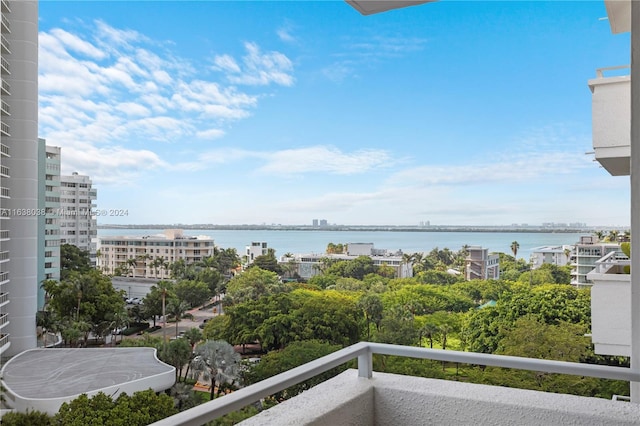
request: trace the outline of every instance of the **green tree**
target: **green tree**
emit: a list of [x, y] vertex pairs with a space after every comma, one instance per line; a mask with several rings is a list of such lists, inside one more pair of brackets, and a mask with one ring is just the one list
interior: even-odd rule
[[367, 326], [367, 340], [370, 340], [370, 328], [371, 324], [374, 324], [378, 330], [383, 317], [383, 306], [379, 296], [372, 294], [368, 294], [360, 298], [358, 302], [358, 306], [362, 311], [364, 315]]
[[91, 263], [88, 251], [82, 250], [75, 246], [70, 244], [62, 244], [60, 247], [60, 267], [61, 281], [66, 280], [71, 272], [84, 273], [88, 272], [93, 269]]
[[199, 305], [204, 305], [209, 299], [212, 294], [209, 287], [205, 283], [200, 281], [182, 280], [174, 285], [174, 291], [178, 299], [187, 303], [191, 308]]
[[[316, 340], [305, 340], [291, 343], [281, 350], [271, 351], [260, 360], [257, 364], [250, 366], [244, 376], [246, 384], [253, 384], [324, 356], [341, 349], [341, 345], [333, 345]], [[314, 386], [333, 377], [346, 369], [348, 365], [344, 365], [332, 369], [328, 371], [287, 389], [277, 394], [275, 399], [290, 398]]]
[[178, 381], [182, 374], [183, 367], [191, 360], [192, 349], [190, 344], [186, 339], [180, 338], [171, 341], [159, 351], [159, 358], [165, 362], [175, 367], [176, 373], [176, 381]]
[[273, 249], [269, 249], [267, 254], [256, 256], [249, 268], [258, 268], [280, 274], [282, 273], [282, 269], [278, 262]]
[[290, 286], [281, 282], [278, 276], [275, 272], [264, 270], [258, 267], [254, 267], [235, 277], [228, 282], [225, 303], [241, 303], [248, 300], [256, 300], [263, 296], [285, 292], [290, 290]]
[[185, 313], [189, 308], [188, 304], [187, 304], [176, 299], [171, 299], [168, 304], [166, 311], [166, 313], [170, 314], [175, 320], [175, 337], [179, 336], [178, 335], [178, 326], [180, 321]]
[[54, 426], [53, 418], [44, 412], [30, 410], [25, 413], [8, 411], [4, 413], [1, 419], [3, 426]]
[[101, 392], [90, 398], [85, 394], [68, 403], [64, 403], [54, 418], [54, 424], [69, 426], [102, 425], [106, 426], [127, 425], [143, 426], [165, 418], [178, 412], [171, 397], [163, 393], [157, 395], [152, 389], [146, 391], [136, 392], [130, 397], [125, 393], [120, 394], [115, 401], [110, 397]]

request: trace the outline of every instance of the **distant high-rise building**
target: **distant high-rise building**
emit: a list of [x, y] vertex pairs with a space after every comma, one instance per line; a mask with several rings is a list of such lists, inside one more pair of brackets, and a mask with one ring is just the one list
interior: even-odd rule
[[92, 187], [92, 182], [89, 176], [80, 175], [75, 171], [71, 176], [60, 176], [60, 243], [73, 245], [81, 249], [89, 252], [92, 264], [96, 265], [97, 222], [94, 210], [96, 206], [97, 190]]
[[328, 223], [326, 219], [321, 219], [319, 222], [319, 226], [321, 227], [325, 227], [328, 226]]
[[1, 0], [0, 5], [1, 18], [0, 65], [1, 74], [0, 125], [1, 140], [0, 145], [0, 355], [12, 356], [25, 350], [35, 348], [37, 343], [35, 321], [37, 306], [38, 283], [37, 279], [38, 263], [38, 134], [38, 1], [11, 1]]
[[[39, 139], [38, 151], [39, 155], [38, 167], [39, 171], [38, 206], [38, 283], [41, 284], [45, 280], [60, 280], [60, 225], [59, 221], [60, 207], [60, 177], [61, 147], [47, 146], [45, 139]], [[38, 284], [38, 310], [42, 310], [44, 305], [44, 290]]]
[[313, 227], [318, 227], [319, 222], [318, 219], [313, 219], [312, 224]]

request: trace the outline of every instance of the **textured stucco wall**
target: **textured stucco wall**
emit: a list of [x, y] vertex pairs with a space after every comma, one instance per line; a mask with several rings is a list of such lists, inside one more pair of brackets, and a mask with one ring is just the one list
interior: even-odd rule
[[532, 391], [380, 373], [375, 373], [372, 380], [357, 378], [357, 370], [348, 370], [335, 378], [321, 384], [302, 394], [241, 423], [244, 426], [261, 425], [325, 425], [329, 426], [352, 425], [424, 425], [428, 424], [447, 425], [475, 424], [514, 425], [640, 425], [640, 405], [594, 398], [589, 398]]

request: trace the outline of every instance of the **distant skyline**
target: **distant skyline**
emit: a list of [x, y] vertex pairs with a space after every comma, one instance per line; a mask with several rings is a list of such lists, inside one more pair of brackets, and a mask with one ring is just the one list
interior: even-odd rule
[[[74, 172], [91, 176], [98, 191], [99, 224], [185, 223], [306, 225], [316, 218], [343, 225], [482, 225], [541, 224], [546, 222], [585, 223], [589, 226], [628, 227], [630, 212], [629, 177], [612, 177], [593, 160], [591, 137], [591, 94], [586, 84], [597, 68], [629, 64], [629, 34], [611, 35], [603, 2], [493, 2], [442, 1], [364, 17], [342, 1], [229, 2], [219, 1], [90, 1], [40, 1], [40, 136], [62, 149], [62, 174]], [[127, 211], [125, 216], [109, 216], [111, 210]]]

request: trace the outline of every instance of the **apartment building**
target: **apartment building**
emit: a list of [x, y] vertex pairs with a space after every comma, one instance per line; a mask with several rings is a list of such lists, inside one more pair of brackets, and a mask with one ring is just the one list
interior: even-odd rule
[[186, 264], [191, 264], [199, 261], [214, 254], [214, 240], [207, 236], [185, 236], [183, 230], [175, 229], [165, 230], [163, 234], [144, 236], [132, 236], [100, 237], [98, 243], [99, 255], [97, 259], [97, 265], [104, 273], [112, 275], [122, 275], [137, 278], [150, 278], [161, 279], [170, 277], [169, 265], [179, 260], [184, 260]]
[[551, 246], [542, 246], [531, 249], [531, 256], [532, 268], [536, 269], [540, 267], [544, 264], [550, 264], [558, 266], [564, 266], [569, 264], [573, 251], [575, 250], [575, 246], [571, 245], [555, 245]]
[[482, 280], [493, 279], [498, 279], [500, 276], [500, 272], [499, 255], [494, 253], [489, 255], [488, 249], [476, 246], [472, 246], [468, 248], [468, 254], [465, 262], [466, 280], [471, 280], [478, 279]]
[[338, 260], [353, 260], [360, 256], [368, 256], [373, 260], [373, 264], [377, 266], [388, 266], [394, 269], [396, 278], [409, 278], [413, 276], [413, 265], [411, 261], [407, 262], [401, 251], [391, 252], [385, 249], [376, 249], [373, 243], [348, 243], [345, 254], [331, 254], [323, 253], [317, 254], [313, 253], [309, 254], [295, 254], [292, 256], [281, 256], [279, 263], [288, 263], [294, 266], [292, 273], [298, 274], [301, 278], [308, 279], [316, 275], [321, 274], [322, 259], [326, 258]]
[[608, 243], [600, 242], [596, 236], [582, 236], [578, 244], [575, 245], [575, 249], [572, 255], [571, 263], [572, 267], [571, 276], [571, 284], [579, 288], [589, 287], [593, 284], [587, 275], [596, 268], [596, 263], [598, 260], [612, 252], [622, 253], [619, 243]]
[[91, 178], [74, 172], [71, 176], [60, 176], [60, 243], [73, 245], [81, 249], [89, 252], [92, 265], [96, 266], [97, 234], [97, 219], [95, 213], [97, 194], [97, 190], [93, 188]]
[[35, 316], [37, 309], [37, 280], [38, 218], [35, 213], [38, 207], [38, 109], [38, 1], [13, 1], [1, 0], [0, 5], [1, 16], [0, 59], [1, 80], [0, 125], [0, 290], [0, 355], [11, 356], [28, 349], [36, 348]]
[[[38, 139], [38, 170], [39, 174], [38, 199], [38, 225], [38, 284], [45, 280], [60, 280], [60, 224], [59, 220], [60, 208], [60, 182], [61, 148], [47, 145], [45, 139]], [[38, 310], [42, 310], [44, 306], [44, 290], [38, 285]]]

